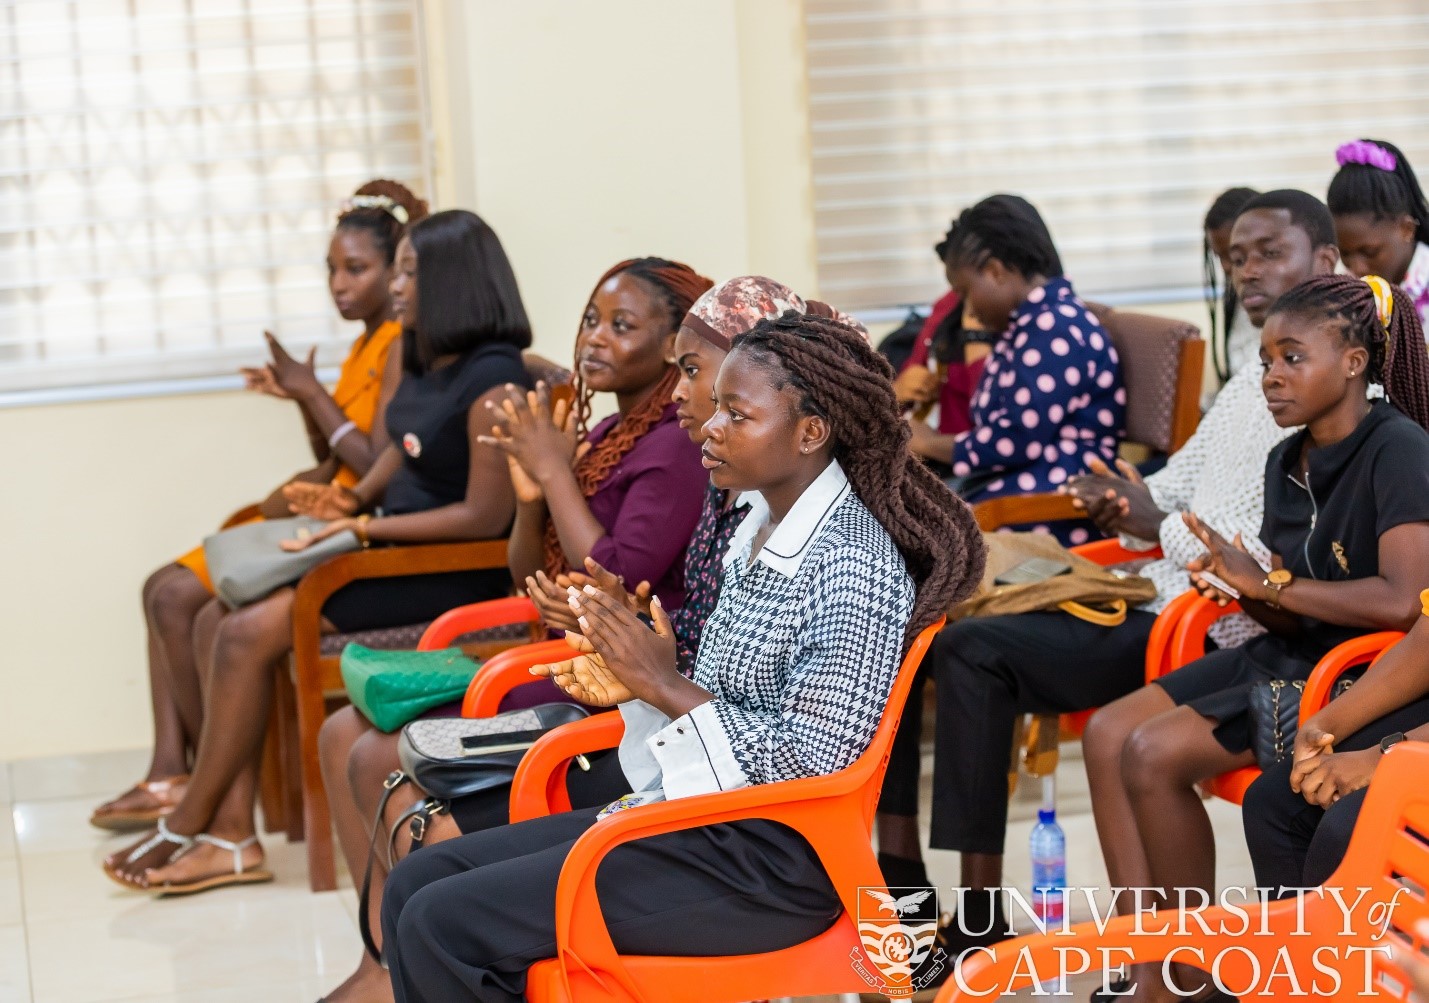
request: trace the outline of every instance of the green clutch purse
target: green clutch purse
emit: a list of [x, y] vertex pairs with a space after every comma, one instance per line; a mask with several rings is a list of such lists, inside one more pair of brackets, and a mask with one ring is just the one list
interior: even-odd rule
[[352, 704], [379, 730], [390, 734], [428, 709], [462, 698], [480, 665], [457, 648], [434, 651], [397, 651], [372, 649], [351, 642], [343, 649], [340, 665], [342, 678]]

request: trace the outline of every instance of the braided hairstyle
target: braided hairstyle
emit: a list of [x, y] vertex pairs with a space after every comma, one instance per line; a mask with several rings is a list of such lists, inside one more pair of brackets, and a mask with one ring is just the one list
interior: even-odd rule
[[1388, 326], [1381, 322], [1374, 291], [1366, 281], [1347, 275], [1319, 275], [1301, 283], [1280, 297], [1271, 308], [1271, 314], [1288, 314], [1309, 319], [1336, 319], [1344, 322], [1343, 335], [1347, 343], [1367, 348], [1369, 359], [1365, 374], [1368, 382], [1381, 384], [1390, 402], [1421, 426], [1429, 430], [1429, 352], [1426, 348], [1422, 326], [1412, 301], [1399, 286], [1392, 286], [1393, 307]]
[[1335, 215], [1366, 213], [1376, 220], [1392, 219], [1404, 215], [1411, 217], [1416, 223], [1415, 238], [1418, 242], [1429, 243], [1429, 204], [1413, 170], [1404, 154], [1394, 145], [1385, 141], [1363, 139], [1347, 146], [1365, 145], [1378, 148], [1392, 157], [1394, 164], [1392, 171], [1370, 163], [1344, 162], [1331, 181], [1326, 200], [1331, 213]]
[[1024, 198], [1009, 194], [995, 194], [962, 211], [943, 240], [937, 246], [947, 264], [953, 267], [980, 267], [991, 257], [1028, 278], [1037, 275], [1050, 279], [1063, 276], [1063, 267], [1048, 228], [1035, 207]]
[[1228, 346], [1229, 333], [1238, 305], [1237, 294], [1227, 274], [1225, 291], [1219, 290], [1219, 274], [1210, 239], [1211, 231], [1233, 224], [1247, 202], [1261, 194], [1253, 188], [1235, 187], [1222, 192], [1213, 202], [1206, 214], [1203, 223], [1203, 267], [1204, 285], [1211, 332], [1210, 344], [1214, 368], [1222, 383], [1231, 377]]
[[892, 385], [893, 369], [855, 330], [832, 319], [790, 311], [773, 320], [765, 319], [734, 342], [734, 351], [750, 355], [777, 374], [778, 387], [790, 386], [800, 394], [800, 413], [819, 416], [829, 423], [834, 455], [844, 469], [855, 493], [889, 534], [901, 554], [918, 590], [913, 613], [904, 638], [908, 642], [971, 593], [981, 581], [986, 551], [971, 509], [939, 480], [909, 449], [910, 429], [900, 416]]
[[[613, 470], [645, 434], [659, 422], [678, 382], [678, 370], [670, 364], [659, 382], [649, 394], [618, 420], [605, 436], [575, 464], [574, 475], [583, 497], [590, 498]], [[627, 274], [640, 280], [665, 308], [666, 330], [674, 334], [693, 303], [715, 283], [684, 264], [657, 257], [644, 257], [619, 262], [599, 278], [588, 300], [588, 306], [598, 290], [616, 275]], [[572, 405], [579, 439], [588, 437], [593, 391], [582, 381], [578, 358], [573, 369], [574, 400]], [[561, 547], [554, 522], [548, 518], [544, 538], [544, 563], [547, 574], [553, 577], [574, 566]]]
[[337, 230], [358, 230], [368, 233], [383, 255], [388, 267], [394, 262], [397, 246], [408, 227], [427, 217], [429, 213], [428, 203], [418, 197], [404, 185], [396, 181], [379, 179], [365, 183], [353, 193], [353, 197], [370, 196], [389, 199], [406, 213], [407, 219], [403, 223], [388, 209], [373, 206], [345, 208], [338, 216]]

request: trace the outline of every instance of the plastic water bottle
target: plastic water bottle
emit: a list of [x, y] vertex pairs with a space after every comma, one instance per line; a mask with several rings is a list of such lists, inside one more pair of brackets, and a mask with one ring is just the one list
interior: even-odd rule
[[1038, 812], [1038, 823], [1032, 831], [1030, 839], [1033, 885], [1032, 889], [1034, 914], [1046, 931], [1061, 927], [1064, 916], [1066, 881], [1065, 858], [1065, 834], [1056, 821], [1055, 809], [1043, 808]]

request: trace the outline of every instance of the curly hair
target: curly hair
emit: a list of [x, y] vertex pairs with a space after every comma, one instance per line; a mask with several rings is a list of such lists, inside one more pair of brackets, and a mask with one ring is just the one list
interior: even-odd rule
[[[668, 365], [660, 382], [610, 429], [606, 435], [575, 464], [574, 474], [583, 497], [590, 498], [637, 442], [658, 423], [671, 399], [678, 377], [678, 370]], [[621, 261], [603, 274], [594, 286], [588, 304], [603, 285], [617, 275], [628, 274], [640, 280], [658, 298], [666, 314], [664, 330], [674, 334], [693, 303], [714, 283], [684, 264], [657, 257], [646, 257]], [[574, 409], [578, 437], [587, 438], [593, 391], [582, 381], [578, 358], [573, 369]], [[574, 565], [560, 544], [554, 522], [548, 518], [544, 538], [544, 563], [547, 574], [553, 577]]]
[[384, 257], [386, 264], [390, 266], [395, 259], [396, 247], [409, 226], [427, 217], [429, 213], [428, 203], [418, 197], [406, 186], [394, 180], [376, 179], [360, 186], [352, 195], [386, 197], [406, 211], [407, 219], [405, 223], [401, 222], [387, 209], [376, 207], [349, 208], [338, 215], [337, 230], [360, 230], [368, 233]]
[[974, 591], [982, 579], [985, 557], [983, 539], [970, 509], [909, 450], [910, 429], [900, 416], [892, 385], [893, 369], [856, 330], [831, 319], [789, 311], [776, 320], [763, 320], [735, 341], [733, 351], [751, 356], [776, 375], [778, 387], [790, 386], [800, 394], [800, 413], [819, 416], [829, 423], [834, 455], [844, 469], [855, 493], [888, 533], [901, 554], [918, 590], [913, 613], [904, 638], [909, 641]]
[[1429, 352], [1425, 345], [1423, 330], [1413, 302], [1399, 286], [1391, 286], [1393, 307], [1387, 328], [1381, 321], [1374, 291], [1367, 281], [1347, 275], [1319, 275], [1299, 284], [1280, 297], [1272, 306], [1270, 314], [1289, 314], [1300, 317], [1342, 320], [1345, 342], [1367, 348], [1369, 359], [1365, 374], [1368, 382], [1382, 384], [1389, 401], [1418, 424], [1429, 431]]

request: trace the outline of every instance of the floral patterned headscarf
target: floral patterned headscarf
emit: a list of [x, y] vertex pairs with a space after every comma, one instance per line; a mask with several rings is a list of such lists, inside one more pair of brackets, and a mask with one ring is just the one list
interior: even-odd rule
[[733, 340], [751, 329], [762, 319], [776, 319], [788, 311], [831, 318], [856, 330], [867, 340], [868, 332], [856, 319], [822, 302], [805, 300], [787, 286], [768, 278], [759, 276], [742, 276], [721, 283], [708, 290], [695, 302], [682, 322], [683, 326], [726, 352], [730, 350]]

